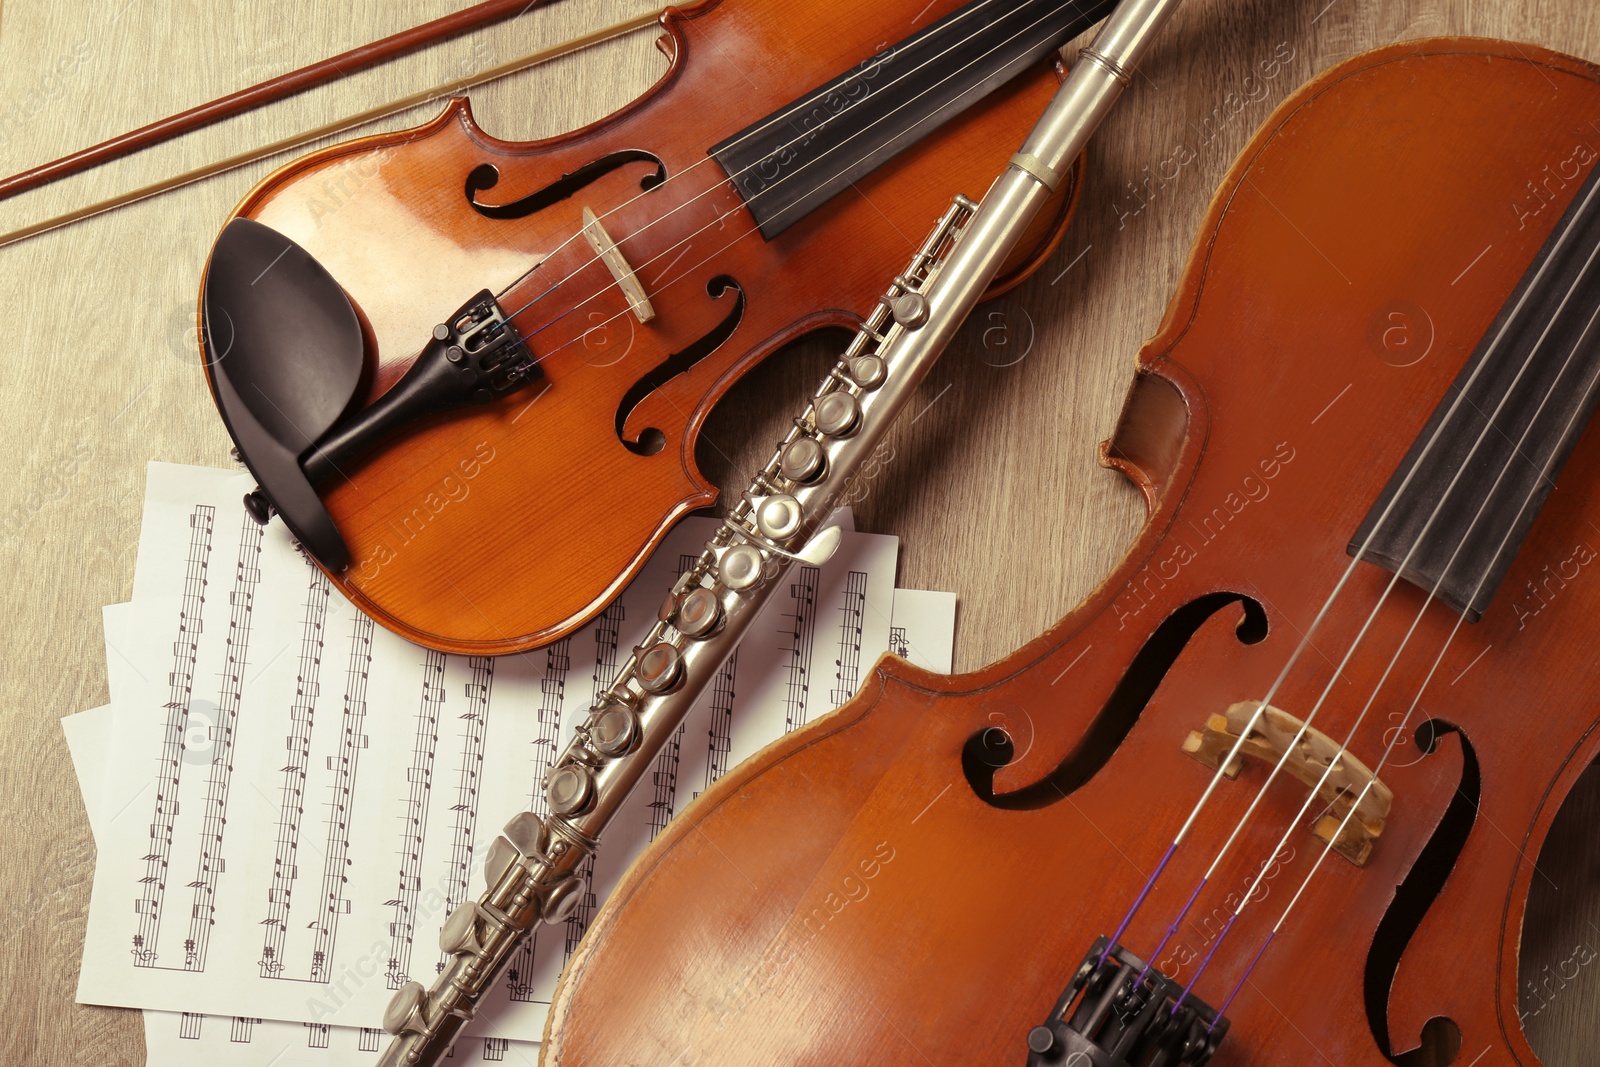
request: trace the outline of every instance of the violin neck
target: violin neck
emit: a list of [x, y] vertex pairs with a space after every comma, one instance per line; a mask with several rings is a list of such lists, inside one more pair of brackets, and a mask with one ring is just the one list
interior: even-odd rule
[[1114, 0], [973, 0], [960, 8], [712, 147], [709, 152], [730, 176], [765, 239], [769, 241], [849, 185], [887, 161], [1104, 18], [1115, 6]]

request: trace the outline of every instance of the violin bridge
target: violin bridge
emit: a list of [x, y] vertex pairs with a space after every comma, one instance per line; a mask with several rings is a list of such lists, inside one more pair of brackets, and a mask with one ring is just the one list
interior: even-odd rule
[[582, 208], [583, 233], [588, 242], [609, 271], [617, 285], [628, 301], [633, 312], [641, 325], [648, 322], [656, 316], [653, 306], [636, 274], [616, 243], [609, 235], [596, 215], [587, 205]]
[[1319, 799], [1325, 806], [1311, 829], [1317, 838], [1334, 844], [1332, 849], [1358, 867], [1365, 864], [1392, 808], [1393, 792], [1350, 752], [1320, 731], [1270, 704], [1258, 722], [1249, 726], [1260, 702], [1249, 701], [1232, 704], [1223, 715], [1211, 714], [1203, 731], [1190, 732], [1181, 750], [1215, 771], [1248, 727], [1249, 734], [1223, 773], [1230, 779], [1236, 779], [1247, 756], [1273, 766], [1282, 761], [1285, 770], [1307, 786], [1318, 787]]

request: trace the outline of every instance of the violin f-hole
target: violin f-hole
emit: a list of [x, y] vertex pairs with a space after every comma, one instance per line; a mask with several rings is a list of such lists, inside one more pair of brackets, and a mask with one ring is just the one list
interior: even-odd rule
[[500, 178], [499, 168], [489, 163], [480, 164], [469, 172], [465, 181], [465, 197], [471, 208], [486, 218], [501, 220], [525, 218], [568, 198], [606, 174], [630, 163], [641, 162], [653, 163], [655, 169], [641, 178], [639, 184], [641, 191], [650, 191], [666, 181], [667, 176], [664, 161], [647, 150], [629, 149], [609, 153], [566, 174], [542, 188], [511, 202], [497, 205], [484, 203], [477, 198], [479, 194], [496, 186]]
[[668, 357], [641, 377], [625, 392], [616, 412], [615, 427], [618, 439], [628, 450], [638, 455], [648, 456], [660, 452], [665, 444], [665, 435], [659, 428], [645, 427], [634, 440], [629, 440], [625, 432], [626, 423], [633, 410], [650, 394], [675, 377], [686, 372], [723, 345], [736, 330], [743, 316], [746, 299], [743, 289], [732, 276], [718, 275], [707, 283], [707, 292], [714, 299], [720, 299], [731, 289], [736, 297], [724, 319], [696, 341]]

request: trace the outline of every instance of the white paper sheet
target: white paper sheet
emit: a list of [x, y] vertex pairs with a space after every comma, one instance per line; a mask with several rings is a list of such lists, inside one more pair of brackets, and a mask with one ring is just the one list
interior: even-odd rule
[[[259, 1019], [149, 1010], [144, 1013], [148, 1063], [165, 1067], [282, 1067], [374, 1062], [383, 1043], [380, 1032], [366, 1028], [290, 1023]], [[896, 589], [890, 634], [892, 649], [933, 670], [949, 668], [955, 604], [953, 595]], [[113, 709], [120, 693], [125, 693], [128, 669], [108, 662], [114, 705], [66, 718], [63, 723], [93, 829], [100, 834], [100, 794], [107, 775]], [[534, 1064], [537, 1059], [537, 1043], [482, 1037], [459, 1041], [455, 1056], [465, 1064], [491, 1063]], [[123, 639], [133, 605], [115, 605], [104, 609], [109, 660], [127, 664], [112, 648]]]
[[[342, 1067], [347, 1064], [374, 1063], [386, 1037], [375, 1029], [292, 1023], [258, 1019], [148, 1010], [143, 1013], [146, 1039], [146, 1061], [149, 1067]], [[62, 723], [93, 835], [99, 840], [104, 836], [102, 790], [108, 771], [113, 706], [106, 706], [63, 718]], [[500, 1062], [518, 1067], [536, 1067], [538, 1043], [492, 1039], [462, 1039], [452, 1057], [467, 1067]], [[107, 608], [108, 622], [114, 610]]]
[[947, 592], [905, 589], [895, 589], [888, 651], [928, 670], [948, 674], [952, 667], [957, 594]]
[[98, 844], [103, 832], [101, 804], [110, 751], [109, 736], [112, 708], [108, 705], [64, 717], [61, 722], [93, 837]]
[[[399, 640], [358, 614], [297, 555], [277, 527], [252, 529], [239, 503], [248, 479], [220, 471], [152, 463], [132, 608], [108, 612], [108, 658], [131, 665], [114, 676], [109, 750], [121, 753], [104, 782], [104, 833], [79, 994], [83, 1001], [332, 1025], [332, 1032], [291, 1028], [297, 1050], [321, 1040], [358, 1049], [372, 1042], [338, 1027], [376, 1024], [393, 988], [410, 976], [429, 982], [438, 965], [437, 930], [454, 904], [481, 891], [481, 852], [505, 816], [541, 800], [537, 784], [553, 753], [650, 622], [663, 591], [709, 532], [711, 519], [682, 523], [614, 607], [576, 635], [545, 650], [494, 660], [436, 654]], [[838, 556], [821, 569], [795, 568], [732, 662], [609, 833], [593, 871], [593, 896], [564, 929], [545, 929], [526, 951], [481, 1019], [477, 1032], [496, 1042], [537, 1039], [559, 968], [627, 861], [685, 801], [732, 764], [781, 733], [836, 706], [890, 641], [896, 542], [891, 538], [849, 534]], [[919, 607], [910, 643], [936, 668], [949, 663], [950, 606]], [[150, 1029], [193, 1029], [200, 1037], [174, 1037], [192, 1050], [226, 1032], [231, 1046], [252, 1045], [267, 1031], [192, 1021]], [[504, 1061], [516, 1045], [484, 1050]]]

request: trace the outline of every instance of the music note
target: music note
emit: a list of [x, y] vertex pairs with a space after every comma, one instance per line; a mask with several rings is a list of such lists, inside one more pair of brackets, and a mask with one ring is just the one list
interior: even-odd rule
[[[201, 833], [220, 853], [234, 766], [232, 758], [234, 729], [243, 697], [242, 669], [248, 660], [254, 598], [260, 575], [258, 563], [262, 548], [263, 528], [246, 515], [241, 522], [235, 582], [228, 599], [231, 608], [226, 643], [228, 668], [218, 696], [215, 722], [207, 737], [211, 750]], [[215, 914], [214, 898], [217, 880], [225, 866], [219, 857], [214, 864], [210, 852], [202, 848], [194, 889], [185, 966], [188, 970], [204, 971]]]
[[842, 604], [840, 608], [839, 653], [835, 661], [835, 685], [830, 692], [830, 700], [835, 707], [851, 698], [859, 686], [862, 645], [862, 618], [865, 607], [868, 575], [863, 571], [850, 570], [847, 575]]
[[275, 827], [275, 855], [273, 873], [267, 896], [268, 916], [259, 966], [262, 977], [280, 978], [286, 969], [280, 958], [285, 948], [294, 887], [298, 874], [297, 856], [304, 806], [304, 795], [318, 697], [324, 622], [328, 608], [330, 587], [324, 575], [314, 567], [306, 567], [309, 577], [300, 626], [295, 695], [288, 714], [290, 732], [285, 741], [290, 760], [282, 768], [278, 816]]
[[[181, 783], [183, 740], [187, 733], [194, 672], [198, 655], [198, 624], [191, 631], [190, 620], [199, 618], [204, 608], [205, 577], [211, 554], [215, 507], [197, 504], [189, 515], [190, 536], [187, 550], [182, 596], [177, 623], [178, 638], [172, 643], [173, 661], [168, 677], [169, 692], [159, 765], [169, 768], [164, 777], [175, 796]], [[159, 936], [166, 886], [165, 879], [178, 809], [176, 801], [168, 806], [165, 792], [158, 790], [151, 822], [151, 836], [160, 846], [145, 857], [146, 865], [134, 909], [140, 920], [133, 938], [135, 965], [154, 966], [158, 955], [153, 947]]]
[[445, 913], [449, 915], [459, 903], [469, 899], [470, 870], [477, 825], [477, 768], [482, 763], [487, 734], [487, 727], [494, 661], [487, 657], [473, 656], [468, 660], [471, 677], [463, 689], [468, 705], [458, 720], [463, 724], [456, 790], [456, 802], [452, 808], [451, 843], [451, 874], [445, 890]]
[[366, 692], [372, 652], [374, 624], [368, 616], [358, 615], [352, 621], [340, 733], [340, 750], [333, 765], [336, 769], [330, 792], [333, 797], [325, 842], [321, 895], [328, 920], [319, 925], [313, 941], [312, 980], [324, 980], [328, 969], [323, 965], [334, 958], [340, 918], [349, 909], [349, 902], [343, 896], [352, 837], [348, 817], [350, 796], [358, 774], [360, 753], [366, 746], [363, 732], [367, 708]]
[[794, 569], [796, 580], [790, 584], [791, 609], [784, 616], [792, 620], [791, 630], [785, 632], [790, 638], [786, 667], [786, 686], [784, 695], [785, 727], [790, 731], [804, 724], [808, 717], [809, 681], [815, 637], [815, 618], [814, 605], [821, 571], [816, 567], [803, 565]]
[[422, 867], [440, 716], [447, 700], [447, 691], [443, 681], [448, 659], [444, 653], [424, 649], [420, 702], [415, 718], [414, 735], [410, 761], [406, 774], [409, 789], [405, 804], [405, 818], [409, 826], [399, 871], [397, 896], [384, 905], [393, 909], [391, 925], [391, 964], [385, 976], [390, 989], [397, 989], [410, 979], [411, 931], [422, 883]]

